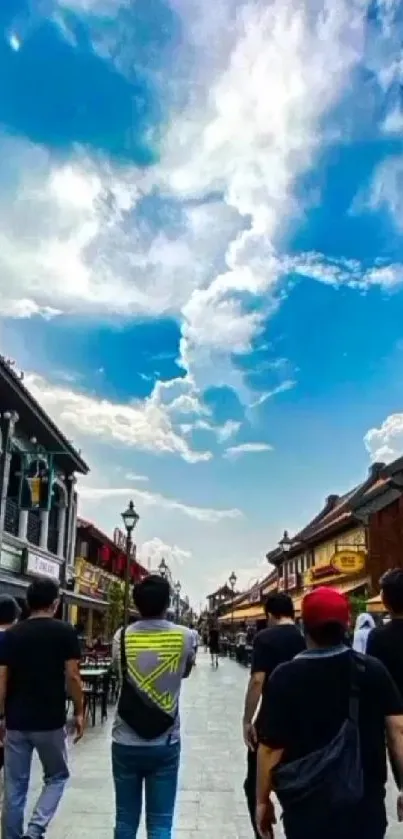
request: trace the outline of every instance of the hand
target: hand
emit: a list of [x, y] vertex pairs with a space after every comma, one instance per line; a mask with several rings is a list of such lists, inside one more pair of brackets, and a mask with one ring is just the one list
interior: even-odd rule
[[255, 726], [251, 723], [243, 723], [243, 736], [246, 747], [251, 751], [255, 751], [257, 744], [257, 736]]
[[273, 826], [276, 822], [275, 810], [272, 802], [269, 798], [266, 803], [260, 804], [258, 802], [256, 809], [256, 825], [261, 839], [273, 839], [274, 835]]
[[73, 740], [74, 744], [78, 743], [82, 738], [84, 734], [85, 722], [83, 714], [77, 714], [74, 719], [75, 735]]
[[397, 800], [397, 816], [398, 822], [403, 822], [403, 792], [399, 792]]

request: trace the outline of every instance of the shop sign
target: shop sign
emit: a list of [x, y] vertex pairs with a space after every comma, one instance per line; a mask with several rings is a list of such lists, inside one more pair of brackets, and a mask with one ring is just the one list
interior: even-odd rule
[[332, 564], [328, 563], [325, 565], [321, 565], [310, 569], [305, 573], [304, 582], [305, 587], [314, 585], [326, 581], [330, 578], [339, 577], [340, 573]]
[[3, 546], [1, 550], [0, 559], [0, 567], [8, 571], [18, 574], [22, 574], [22, 553], [8, 548]]
[[58, 582], [60, 578], [60, 567], [59, 563], [36, 554], [29, 552], [27, 553], [26, 568], [26, 573], [36, 576], [48, 577]]
[[341, 550], [335, 552], [331, 560], [332, 567], [341, 574], [358, 574], [365, 568], [366, 560], [366, 555], [364, 551], [346, 550]]
[[[113, 538], [114, 543], [119, 550], [125, 553], [127, 550], [127, 537], [119, 528], [115, 528]], [[132, 541], [130, 554], [134, 559], [136, 556], [136, 544]]]
[[99, 597], [103, 600], [107, 594], [112, 583], [117, 582], [123, 587], [122, 580], [83, 560], [81, 560], [78, 569], [78, 591], [83, 594], [90, 595], [94, 597]]

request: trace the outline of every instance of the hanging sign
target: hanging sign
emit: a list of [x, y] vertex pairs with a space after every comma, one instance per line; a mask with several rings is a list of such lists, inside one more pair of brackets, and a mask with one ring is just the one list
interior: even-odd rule
[[331, 562], [332, 567], [340, 573], [345, 574], [356, 574], [364, 570], [366, 562], [366, 554], [364, 551], [346, 550], [335, 551], [332, 557]]

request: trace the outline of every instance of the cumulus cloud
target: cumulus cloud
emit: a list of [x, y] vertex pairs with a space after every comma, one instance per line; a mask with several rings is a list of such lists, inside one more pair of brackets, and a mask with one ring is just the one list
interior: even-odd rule
[[24, 382], [33, 395], [50, 415], [68, 435], [74, 434], [84, 438], [93, 438], [110, 443], [120, 443], [121, 445], [157, 454], [177, 454], [189, 463], [194, 463], [210, 459], [212, 453], [205, 451], [196, 451], [191, 448], [185, 438], [175, 431], [167, 410], [158, 398], [158, 392], [153, 394], [148, 399], [130, 404], [116, 403], [64, 386], [53, 384], [37, 374], [29, 373], [25, 375]]
[[[277, 253], [287, 224], [301, 209], [294, 190], [297, 178], [309, 169], [326, 140], [322, 120], [336, 106], [365, 50], [366, 4], [358, 0], [324, 0], [313, 8], [310, 2], [240, 2], [235, 15], [232, 2], [223, 2], [213, 21], [205, 4], [176, 0], [172, 5], [183, 22], [183, 42], [171, 80], [178, 92], [171, 105], [171, 119], [161, 143], [159, 164], [145, 171], [92, 158], [77, 147], [69, 162], [57, 163], [41, 148], [2, 137], [0, 152], [8, 167], [0, 208], [0, 311], [9, 316], [19, 299], [26, 301], [19, 315], [66, 313], [127, 317], [172, 313], [182, 325], [181, 361], [203, 384], [227, 380], [232, 374], [231, 354], [248, 352], [265, 319], [279, 304], [278, 288], [284, 275]], [[85, 14], [102, 11], [103, 15], [123, 4], [110, 0], [59, 0], [59, 4]], [[147, 197], [164, 215], [164, 226], [141, 211]], [[114, 43], [113, 53], [104, 44], [103, 59], [118, 62], [119, 44]], [[241, 376], [232, 383], [239, 389]]]
[[157, 536], [144, 542], [139, 548], [137, 553], [139, 560], [150, 570], [157, 571], [162, 558], [166, 561], [170, 570], [174, 572], [182, 569], [183, 565], [193, 558], [191, 551], [183, 549], [176, 545], [168, 545]]
[[381, 163], [376, 170], [372, 183], [368, 200], [368, 205], [370, 209], [375, 209], [386, 208], [399, 231], [403, 231], [403, 155], [398, 155], [389, 158]]
[[387, 463], [392, 461], [403, 454], [403, 413], [396, 413], [387, 417], [380, 426], [369, 429], [364, 438], [364, 443], [373, 461]]
[[225, 456], [230, 459], [235, 459], [243, 455], [248, 454], [252, 454], [265, 452], [272, 451], [272, 446], [266, 443], [260, 442], [250, 442], [232, 446], [227, 448], [225, 452]]
[[235, 508], [231, 509], [217, 509], [201, 507], [186, 504], [176, 499], [167, 497], [160, 494], [138, 489], [131, 487], [94, 487], [85, 482], [80, 482], [80, 496], [83, 500], [98, 501], [106, 500], [115, 497], [131, 497], [137, 502], [146, 507], [158, 507], [170, 510], [174, 510], [200, 522], [208, 524], [215, 524], [225, 519], [234, 519], [239, 518], [243, 515], [240, 510]]

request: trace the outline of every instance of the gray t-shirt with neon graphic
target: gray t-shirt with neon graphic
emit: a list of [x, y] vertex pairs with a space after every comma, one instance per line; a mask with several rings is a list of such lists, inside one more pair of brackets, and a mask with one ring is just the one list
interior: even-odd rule
[[[180, 720], [178, 711], [181, 683], [190, 662], [194, 661], [194, 646], [192, 632], [188, 629], [165, 620], [141, 620], [129, 626], [126, 631], [126, 652], [129, 677], [133, 685], [146, 700], [157, 705], [174, 718], [172, 728], [158, 738], [148, 742], [141, 738], [116, 714], [112, 732], [113, 741], [124, 745], [135, 746], [158, 745], [165, 744], [169, 740], [172, 744], [180, 740]], [[120, 641], [121, 629], [113, 640], [113, 660], [115, 668], [120, 669]]]

